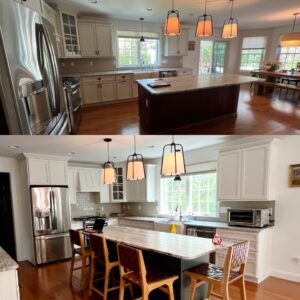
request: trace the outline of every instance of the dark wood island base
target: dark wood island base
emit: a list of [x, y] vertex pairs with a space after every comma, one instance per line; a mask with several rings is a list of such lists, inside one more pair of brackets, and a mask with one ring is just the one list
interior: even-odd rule
[[176, 93], [155, 95], [146, 90], [143, 86], [139, 85], [139, 105], [140, 125], [143, 132], [147, 134], [172, 133], [176, 134], [176, 130], [182, 128], [218, 119], [234, 117], [237, 117], [237, 113], [240, 85], [234, 85], [187, 91]]

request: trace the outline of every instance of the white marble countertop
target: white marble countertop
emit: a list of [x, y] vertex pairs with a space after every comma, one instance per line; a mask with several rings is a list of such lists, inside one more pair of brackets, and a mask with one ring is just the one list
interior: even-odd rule
[[18, 265], [0, 246], [0, 272], [2, 272], [14, 269], [18, 269], [19, 266]]
[[153, 95], [159, 95], [176, 93], [192, 91], [211, 88], [226, 86], [238, 85], [255, 82], [264, 81], [264, 79], [254, 78], [254, 77], [238, 75], [234, 74], [215, 74], [211, 75], [203, 75], [193, 76], [177, 77], [165, 78], [163, 79], [171, 84], [171, 86], [156, 88], [152, 88], [147, 85], [153, 82], [158, 79], [143, 79], [137, 80], [138, 84], [142, 86]]
[[80, 77], [89, 76], [111, 75], [133, 74], [145, 74], [155, 72], [165, 71], [184, 70], [190, 70], [192, 69], [179, 67], [177, 68], [163, 68], [145, 69], [141, 69], [121, 70], [112, 70], [108, 71], [88, 72], [83, 72], [68, 74], [63, 74], [60, 76], [65, 77], [72, 77], [76, 76]]
[[225, 249], [232, 244], [224, 243], [220, 246], [213, 246], [211, 239], [202, 238], [184, 235], [169, 233], [140, 229], [118, 226], [109, 226], [104, 228], [103, 233], [100, 235], [111, 241], [124, 243], [140, 249], [154, 251], [166, 255], [175, 257], [186, 260], [191, 260], [199, 258], [221, 249]]

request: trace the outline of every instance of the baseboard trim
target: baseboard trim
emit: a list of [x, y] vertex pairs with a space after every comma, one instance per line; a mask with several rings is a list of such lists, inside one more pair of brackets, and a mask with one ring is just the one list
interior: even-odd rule
[[271, 269], [271, 276], [287, 280], [296, 282], [300, 282], [300, 274], [293, 273], [289, 272], [283, 272], [275, 269]]

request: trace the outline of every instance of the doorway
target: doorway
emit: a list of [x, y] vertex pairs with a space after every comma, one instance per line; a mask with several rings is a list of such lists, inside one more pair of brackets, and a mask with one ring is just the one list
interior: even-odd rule
[[225, 59], [226, 51], [226, 46], [227, 46], [226, 42], [222, 42], [212, 41], [202, 40], [204, 41], [200, 41], [199, 65], [199, 74], [223, 74], [224, 72]]
[[10, 183], [10, 173], [0, 173], [0, 246], [16, 261], [16, 248], [14, 230], [14, 223], [13, 216], [12, 201]]

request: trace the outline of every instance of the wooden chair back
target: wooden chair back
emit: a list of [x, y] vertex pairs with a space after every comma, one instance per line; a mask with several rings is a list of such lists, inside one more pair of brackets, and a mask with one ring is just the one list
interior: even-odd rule
[[244, 274], [245, 268], [245, 266], [247, 262], [249, 250], [249, 241], [245, 241], [245, 242], [238, 243], [233, 245], [234, 246], [229, 247], [227, 253], [224, 265], [224, 277], [225, 281], [229, 279], [229, 277], [230, 271], [234, 270], [239, 269], [238, 271], [240, 274]]
[[69, 232], [70, 236], [71, 246], [73, 250], [76, 249], [76, 246], [81, 248], [82, 253], [84, 254], [85, 249], [84, 246], [84, 239], [83, 234], [79, 231], [70, 229]]
[[104, 261], [108, 263], [109, 261], [109, 253], [106, 241], [106, 239], [98, 235], [92, 234], [90, 234], [89, 237], [90, 244], [90, 248], [93, 254], [93, 256], [104, 260]]

